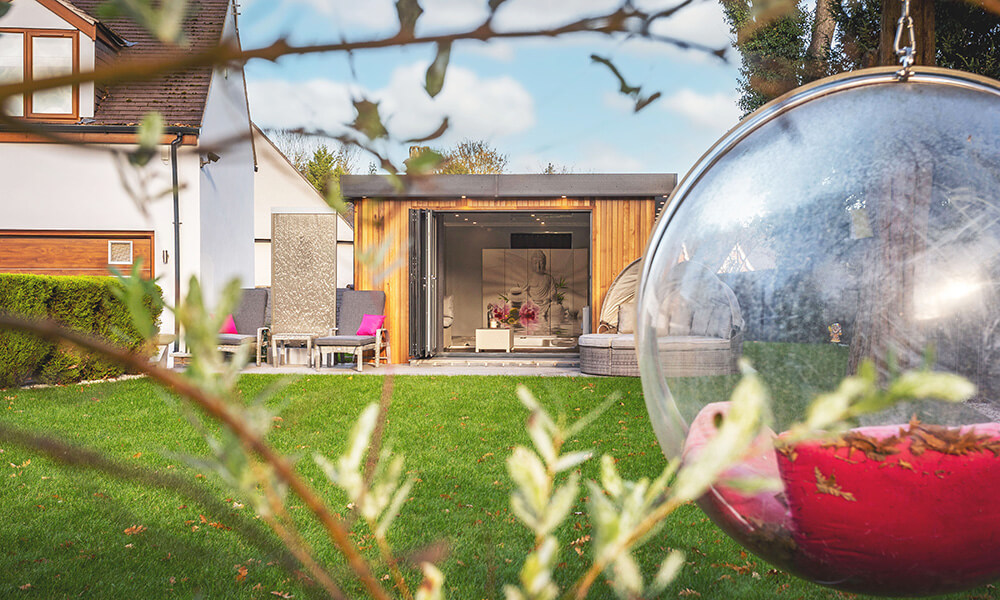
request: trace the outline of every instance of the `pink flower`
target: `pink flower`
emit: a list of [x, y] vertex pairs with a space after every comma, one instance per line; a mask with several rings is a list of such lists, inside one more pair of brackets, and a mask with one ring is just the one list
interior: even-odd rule
[[506, 303], [499, 303], [495, 304], [491, 303], [487, 306], [489, 317], [503, 323], [508, 319], [510, 311], [509, 305]]
[[539, 323], [540, 311], [540, 307], [535, 304], [529, 299], [523, 303], [518, 312], [520, 324], [530, 331], [535, 326]]

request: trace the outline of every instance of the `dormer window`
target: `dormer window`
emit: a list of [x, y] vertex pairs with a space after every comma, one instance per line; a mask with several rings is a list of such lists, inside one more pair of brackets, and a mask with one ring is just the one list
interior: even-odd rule
[[[42, 79], [75, 73], [79, 70], [78, 34], [73, 31], [39, 30], [0, 30], [0, 83], [9, 83]], [[41, 90], [28, 95], [9, 98], [4, 107], [7, 113], [13, 116], [42, 120], [76, 120], [79, 115], [79, 100], [78, 85], [60, 88]]]

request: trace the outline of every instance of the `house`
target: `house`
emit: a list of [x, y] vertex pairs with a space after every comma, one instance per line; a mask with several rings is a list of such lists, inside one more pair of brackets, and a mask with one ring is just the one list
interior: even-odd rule
[[[144, 275], [157, 278], [169, 304], [183, 296], [190, 276], [199, 277], [209, 303], [216, 300], [224, 283], [236, 276], [249, 285], [254, 279], [254, 152], [243, 71], [237, 66], [202, 68], [164, 75], [148, 81], [107, 84], [90, 82], [12, 99], [6, 109], [63, 141], [9, 127], [0, 130], [0, 272], [103, 275], [111, 265], [127, 270], [141, 258]], [[0, 22], [0, 82], [89, 70], [121, 61], [155, 60], [206, 49], [222, 42], [239, 44], [235, 4], [230, 0], [204, 0], [191, 4], [191, 13], [183, 20], [184, 47], [167, 46], [127, 19], [99, 19], [100, 0], [14, 0]], [[149, 111], [160, 111], [166, 125], [158, 151], [143, 167], [132, 167], [124, 154], [134, 148], [136, 126]], [[171, 313], [163, 313], [164, 332], [176, 331]]]
[[[366, 252], [356, 252], [354, 275], [356, 290], [385, 290], [387, 321], [394, 363], [451, 352], [476, 349], [478, 331], [503, 322], [514, 321], [512, 343], [515, 350], [536, 351], [570, 349], [581, 332], [596, 330], [600, 305], [610, 284], [623, 268], [644, 253], [657, 213], [677, 183], [676, 174], [567, 174], [563, 175], [436, 175], [404, 178], [401, 190], [380, 176], [344, 176], [341, 181], [345, 196], [355, 204], [355, 243]], [[364, 260], [365, 256], [380, 256], [379, 261]]]
[[[271, 213], [276, 209], [308, 209], [313, 212], [332, 212], [323, 197], [293, 165], [267, 135], [254, 123], [253, 128], [253, 138], [257, 159], [256, 172], [254, 178], [254, 232], [255, 272], [254, 283], [256, 287], [271, 286]], [[337, 215], [337, 287], [345, 287], [353, 282], [353, 224], [343, 215]]]

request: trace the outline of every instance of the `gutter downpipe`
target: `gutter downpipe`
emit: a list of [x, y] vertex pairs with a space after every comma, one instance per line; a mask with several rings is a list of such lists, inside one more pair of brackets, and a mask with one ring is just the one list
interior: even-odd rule
[[179, 352], [180, 326], [176, 311], [180, 304], [181, 295], [180, 290], [181, 281], [180, 258], [180, 231], [179, 208], [179, 188], [177, 154], [177, 149], [183, 139], [183, 134], [178, 132], [170, 144], [170, 150], [172, 181], [174, 241], [174, 305], [175, 309], [174, 322], [174, 352]]

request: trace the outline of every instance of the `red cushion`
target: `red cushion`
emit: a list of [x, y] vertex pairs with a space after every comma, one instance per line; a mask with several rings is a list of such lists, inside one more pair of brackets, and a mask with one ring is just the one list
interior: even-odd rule
[[239, 334], [238, 330], [237, 330], [233, 316], [230, 313], [226, 318], [219, 332], [219, 333], [224, 334]]
[[381, 315], [372, 315], [364, 314], [361, 324], [355, 335], [372, 336], [376, 334], [377, 330], [381, 328], [385, 320], [385, 316]]
[[[803, 575], [845, 590], [892, 595], [929, 595], [969, 588], [1000, 578], [1000, 460], [984, 443], [1000, 451], [1000, 423], [990, 423], [951, 429], [901, 426], [862, 427], [851, 431], [857, 441], [851, 445], [838, 447], [816, 441], [799, 444], [789, 455], [779, 453], [778, 462], [793, 523], [793, 538], [798, 551], [796, 565]], [[932, 449], [938, 438], [970, 433], [980, 438], [963, 456]], [[864, 452], [872, 440], [880, 442], [879, 452], [887, 448], [894, 453]]]

